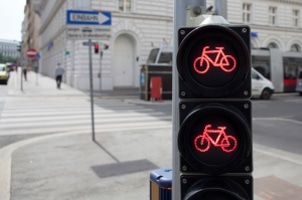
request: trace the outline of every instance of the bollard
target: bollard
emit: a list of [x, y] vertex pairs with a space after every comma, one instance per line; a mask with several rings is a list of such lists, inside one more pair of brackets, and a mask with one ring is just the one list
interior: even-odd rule
[[162, 168], [155, 170], [150, 173], [150, 200], [171, 200], [172, 198], [172, 169], [170, 168]]

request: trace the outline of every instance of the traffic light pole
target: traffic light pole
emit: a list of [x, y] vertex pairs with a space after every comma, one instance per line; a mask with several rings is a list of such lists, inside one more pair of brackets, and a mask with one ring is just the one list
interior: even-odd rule
[[[176, 66], [176, 56], [173, 56], [173, 81], [172, 83], [173, 87], [172, 98], [172, 102], [173, 108], [172, 106], [173, 126], [172, 131], [173, 137], [172, 141], [173, 149], [173, 157], [172, 182], [173, 189], [172, 190], [172, 200], [181, 200], [180, 189], [180, 173], [179, 168], [180, 164], [179, 159], [179, 152], [175, 150], [178, 149], [177, 139], [179, 127], [179, 113], [178, 106], [179, 102], [178, 89], [178, 72]], [[178, 47], [178, 28], [186, 26], [186, 22], [187, 10], [188, 6], [195, 6], [199, 7], [206, 6], [206, 0], [174, 0], [174, 30], [173, 51], [173, 55], [177, 55]]]
[[92, 64], [92, 50], [91, 43], [92, 45], [91, 39], [88, 40], [89, 52], [89, 68], [90, 84], [90, 90], [91, 106], [91, 112], [92, 128], [92, 140], [95, 141], [95, 134], [94, 117], [94, 108], [93, 91], [93, 81]]

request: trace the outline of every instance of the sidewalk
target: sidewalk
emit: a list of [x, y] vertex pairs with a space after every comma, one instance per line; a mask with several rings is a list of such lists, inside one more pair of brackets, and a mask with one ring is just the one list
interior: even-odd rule
[[11, 73], [8, 85], [9, 89], [9, 95], [12, 96], [41, 96], [45, 97], [54, 96], [58, 97], [59, 96], [63, 97], [70, 96], [75, 96], [84, 97], [88, 98], [90, 96], [86, 96], [85, 92], [77, 90], [71, 87], [64, 83], [61, 84], [61, 89], [57, 89], [55, 80], [51, 78], [44, 76], [40, 74], [36, 74], [35, 72], [29, 71], [27, 74], [27, 80], [22, 79], [22, 83], [21, 81], [20, 74], [20, 69], [19, 72], [11, 72]]
[[[95, 143], [91, 139], [91, 131], [79, 132], [61, 133], [33, 138], [15, 143], [0, 149], [0, 200], [46, 200], [50, 199], [83, 200], [128, 200], [149, 199], [149, 175], [152, 170], [164, 167], [172, 167], [172, 135], [170, 129], [157, 129], [153, 130], [123, 131], [97, 133]], [[302, 191], [302, 156], [254, 144], [254, 192], [256, 200], [281, 200], [301, 199]], [[29, 73], [28, 81], [24, 82], [23, 93], [19, 88], [18, 82], [11, 77], [14, 82], [9, 85], [9, 95], [16, 97], [41, 97], [45, 98], [55, 96], [80, 98], [89, 99], [86, 93], [63, 84], [61, 90], [56, 89], [54, 80], [40, 75], [38, 77], [38, 84], [34, 81], [35, 73]]]

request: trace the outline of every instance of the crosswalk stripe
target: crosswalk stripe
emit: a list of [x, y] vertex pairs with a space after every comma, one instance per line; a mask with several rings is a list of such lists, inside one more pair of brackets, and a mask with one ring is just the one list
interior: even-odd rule
[[[73, 108], [73, 109], [67, 111], [65, 110], [58, 110], [54, 109], [49, 111], [43, 111], [35, 110], [25, 111], [21, 111], [3, 112], [2, 115], [4, 117], [10, 118], [27, 117], [33, 117], [38, 116], [40, 117], [45, 116], [58, 115], [56, 116], [64, 115], [68, 116], [69, 115], [80, 115], [91, 114], [91, 111], [89, 107], [89, 109], [81, 110], [82, 109], [77, 110], [77, 108]], [[94, 112], [96, 114], [107, 114], [114, 113], [114, 111], [110, 110], [101, 110], [95, 109]], [[136, 111], [136, 112], [140, 112], [147, 113], [153, 111], [149, 109], [141, 109]], [[126, 113], [128, 112], [124, 112], [120, 111], [120, 113]]]
[[[42, 101], [34, 104], [28, 99], [25, 101], [10, 101], [4, 105], [3, 111], [0, 118], [0, 135], [34, 134], [40, 134], [64, 132], [76, 130], [91, 130], [91, 112], [89, 102], [85, 101], [72, 101], [70, 102], [62, 101], [61, 104]], [[94, 106], [95, 129], [100, 132], [107, 131], [139, 130], [150, 129], [165, 128], [172, 129], [171, 116], [167, 116], [162, 112], [158, 112], [144, 106], [118, 101], [106, 101]]]

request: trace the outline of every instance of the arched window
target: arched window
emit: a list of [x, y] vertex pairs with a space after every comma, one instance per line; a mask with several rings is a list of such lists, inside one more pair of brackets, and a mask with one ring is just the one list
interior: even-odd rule
[[293, 44], [290, 49], [291, 52], [301, 52], [301, 46], [297, 44]]
[[277, 44], [273, 42], [272, 42], [270, 43], [269, 43], [267, 47], [270, 48], [277, 48], [278, 49], [279, 48]]

